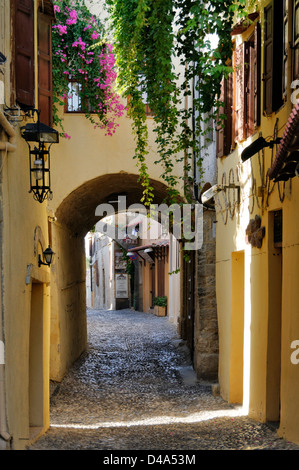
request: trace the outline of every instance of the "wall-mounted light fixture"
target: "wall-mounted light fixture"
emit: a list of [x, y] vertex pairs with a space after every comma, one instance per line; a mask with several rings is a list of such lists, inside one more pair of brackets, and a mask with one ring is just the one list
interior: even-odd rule
[[[232, 184], [222, 185], [217, 185], [219, 184], [214, 185], [206, 191], [201, 195], [201, 201], [203, 205], [204, 205], [216, 196], [218, 193], [227, 189], [234, 189], [238, 190], [238, 194], [240, 191], [240, 185], [231, 183]], [[239, 199], [239, 194], [238, 196], [238, 201]]]
[[209, 189], [202, 193], [201, 197], [201, 201], [203, 205], [204, 204], [211, 200], [219, 191], [221, 191], [220, 187], [217, 184], [212, 186]]
[[[29, 150], [30, 178], [30, 192], [32, 192], [35, 200], [41, 203], [47, 198], [51, 198], [52, 194], [50, 180], [50, 148], [53, 143], [59, 143], [59, 135], [57, 131], [46, 125], [40, 122], [39, 117], [40, 112], [37, 110], [32, 110], [32, 112], [37, 112], [38, 116], [38, 121], [35, 123], [29, 123], [25, 126], [21, 128], [21, 134], [28, 144]], [[29, 142], [37, 143], [39, 145], [30, 145]]]
[[274, 144], [279, 144], [282, 138], [278, 138], [274, 140], [268, 141], [267, 142], [265, 138], [261, 137], [260, 137], [243, 150], [241, 156], [242, 162], [243, 162], [249, 159], [254, 155], [264, 148], [267, 147], [273, 148]]
[[40, 254], [38, 257], [38, 266], [40, 267], [42, 265], [50, 266], [51, 265], [54, 254], [54, 253], [50, 247], [49, 245], [48, 247], [43, 253], [43, 257], [44, 261], [42, 261], [41, 256]]
[[0, 65], [3, 65], [6, 61], [7, 59], [4, 55], [4, 54], [0, 52]]

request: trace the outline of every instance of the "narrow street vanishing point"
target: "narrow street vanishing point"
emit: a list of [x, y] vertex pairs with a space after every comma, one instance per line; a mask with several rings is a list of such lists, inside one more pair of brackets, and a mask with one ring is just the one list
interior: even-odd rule
[[280, 450], [298, 450], [299, 446], [278, 437], [275, 427], [249, 419], [242, 412], [242, 408], [228, 404], [214, 392], [213, 384], [201, 383], [196, 378], [185, 342], [179, 338], [174, 327], [167, 318], [129, 310], [108, 311], [100, 310], [87, 310], [88, 330], [88, 349], [78, 360], [61, 383], [51, 383], [51, 426], [48, 432], [27, 450], [198, 450], [253, 450], [257, 449]]

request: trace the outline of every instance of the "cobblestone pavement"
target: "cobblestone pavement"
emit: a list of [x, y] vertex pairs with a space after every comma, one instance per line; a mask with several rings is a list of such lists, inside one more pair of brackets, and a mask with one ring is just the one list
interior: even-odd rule
[[202, 450], [299, 449], [296, 445], [279, 438], [274, 428], [254, 421], [243, 415], [241, 408], [230, 405], [211, 393], [211, 384], [201, 383], [196, 379], [185, 343], [178, 337], [175, 327], [165, 318], [129, 310], [113, 311], [88, 310], [88, 350], [79, 358], [61, 384], [51, 384], [51, 426], [48, 432], [28, 449], [33, 450], [170, 450], [175, 451]]

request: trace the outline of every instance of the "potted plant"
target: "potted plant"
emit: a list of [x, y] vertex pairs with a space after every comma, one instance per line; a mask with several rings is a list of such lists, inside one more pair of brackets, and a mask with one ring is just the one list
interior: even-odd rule
[[167, 312], [167, 296], [158, 296], [154, 298], [154, 311], [155, 315], [160, 316], [166, 316]]

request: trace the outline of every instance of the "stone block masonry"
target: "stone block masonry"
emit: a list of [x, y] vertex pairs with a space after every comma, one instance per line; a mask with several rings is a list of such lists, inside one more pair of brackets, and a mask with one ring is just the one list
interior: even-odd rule
[[218, 380], [218, 356], [219, 352], [218, 331], [217, 310], [215, 280], [216, 240], [213, 234], [213, 223], [216, 214], [212, 211], [205, 211], [203, 218], [203, 237], [204, 241], [201, 249], [197, 251], [196, 256], [195, 310], [194, 331], [194, 367], [199, 379], [215, 382]]

